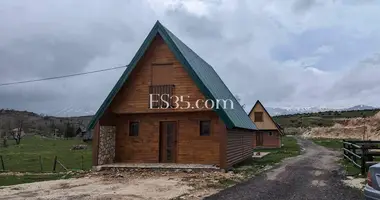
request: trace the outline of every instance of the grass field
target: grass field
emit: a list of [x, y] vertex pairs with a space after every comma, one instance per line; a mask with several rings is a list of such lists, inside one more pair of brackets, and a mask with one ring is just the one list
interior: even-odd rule
[[[324, 146], [331, 149], [338, 151], [342, 151], [343, 143], [342, 145], [342, 140], [338, 139], [329, 139], [319, 138], [315, 138], [310, 140], [319, 145]], [[343, 167], [344, 167], [347, 174], [347, 175], [352, 176], [356, 176], [360, 174], [361, 173], [360, 169], [356, 167], [350, 162], [342, 158], [340, 162]]]
[[313, 142], [319, 145], [324, 146], [328, 148], [333, 149], [337, 151], [340, 151], [343, 146], [342, 140], [340, 139], [330, 139], [318, 138], [314, 138], [316, 139], [311, 139]]
[[310, 113], [298, 114], [288, 115], [274, 116], [273, 119], [283, 127], [286, 128], [293, 127], [297, 128], [298, 127], [308, 127], [327, 126], [331, 126], [335, 124], [335, 119], [349, 118], [364, 117], [368, 117], [373, 116], [380, 111], [378, 108], [373, 110], [350, 111], [330, 111], [315, 113]]
[[38, 174], [18, 175], [4, 175], [0, 174], [0, 186], [6, 186], [19, 184], [36, 182], [43, 181], [54, 180], [71, 178], [73, 176], [71, 175], [67, 175], [55, 173], [56, 174]]
[[282, 142], [283, 146], [282, 148], [274, 149], [261, 149], [258, 151], [263, 152], [270, 152], [270, 154], [260, 159], [251, 159], [244, 162], [234, 167], [234, 172], [238, 173], [242, 173], [246, 176], [251, 176], [263, 170], [265, 167], [273, 165], [280, 162], [281, 161], [286, 158], [296, 156], [300, 154], [300, 148], [295, 138], [291, 137], [282, 137]]
[[[68, 170], [81, 170], [79, 169], [88, 170], [91, 166], [91, 144], [87, 144], [78, 139], [57, 139], [45, 138], [38, 136], [30, 136], [22, 139], [20, 144], [17, 146], [13, 140], [8, 140], [8, 147], [0, 147], [0, 155], [2, 156], [4, 163], [5, 171], [20, 172], [52, 172], [54, 160], [54, 157], [57, 156], [58, 161], [64, 165]], [[83, 144], [89, 145], [86, 150], [70, 150], [72, 145]], [[67, 171], [58, 164], [57, 164], [56, 172]], [[2, 169], [1, 162], [0, 164], [0, 170]]]

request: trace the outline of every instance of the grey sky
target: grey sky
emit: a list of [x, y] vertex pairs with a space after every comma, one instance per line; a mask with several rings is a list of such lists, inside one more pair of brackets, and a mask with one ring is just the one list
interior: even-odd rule
[[[159, 20], [197, 53], [212, 65], [233, 93], [238, 94], [244, 103], [250, 106], [259, 98], [266, 106], [279, 107], [303, 107], [312, 106], [343, 107], [361, 104], [380, 106], [380, 24], [376, 22], [380, 17], [380, 3], [375, 1], [333, 0], [240, 0], [210, 0], [206, 1], [192, 0], [129, 0], [80, 0], [51, 1], [47, 0], [2, 0], [0, 6], [0, 83], [48, 77], [120, 66], [128, 63], [156, 21]], [[0, 87], [0, 107], [24, 110], [56, 115], [78, 115], [94, 113], [100, 105], [121, 74], [122, 69], [109, 72], [59, 80]]]

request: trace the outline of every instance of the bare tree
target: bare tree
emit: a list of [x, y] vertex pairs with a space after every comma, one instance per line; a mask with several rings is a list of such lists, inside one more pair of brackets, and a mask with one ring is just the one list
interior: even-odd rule
[[22, 128], [23, 124], [23, 120], [19, 120], [19, 125], [17, 129], [18, 130], [13, 131], [13, 138], [16, 142], [17, 145], [19, 145], [21, 141], [21, 139], [23, 136], [23, 132]]
[[8, 147], [8, 133], [11, 133], [11, 120], [9, 120], [11, 119], [7, 120], [7, 124], [6, 122], [3, 127], [4, 127], [2, 136], [3, 142], [3, 147]]
[[4, 148], [8, 147], [7, 138], [8, 140], [7, 135], [7, 131], [4, 130], [4, 132], [3, 130], [1, 136], [3, 140], [2, 144], [3, 142], [3, 147], [6, 147]]
[[236, 100], [239, 102], [239, 105], [240, 103], [243, 109], [244, 109], [246, 105], [245, 104], [241, 104], [241, 100], [240, 96], [239, 95], [235, 95]]

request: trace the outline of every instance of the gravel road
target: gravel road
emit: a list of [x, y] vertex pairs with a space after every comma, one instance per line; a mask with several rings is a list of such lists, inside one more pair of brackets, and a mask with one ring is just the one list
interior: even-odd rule
[[296, 138], [303, 149], [302, 155], [285, 160], [282, 164], [262, 175], [249, 180], [222, 191], [204, 199], [211, 200], [215, 199], [222, 200], [273, 200], [359, 200], [363, 199], [361, 191], [352, 188], [345, 185], [341, 181], [344, 177], [343, 171], [337, 162], [339, 158], [339, 154], [335, 152], [315, 144], [305, 139]]

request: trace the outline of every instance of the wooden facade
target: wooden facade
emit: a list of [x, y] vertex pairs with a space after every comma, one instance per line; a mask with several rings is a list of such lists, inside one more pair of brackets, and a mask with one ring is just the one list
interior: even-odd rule
[[[184, 109], [149, 109], [149, 86], [156, 85], [174, 85], [173, 96], [182, 96], [193, 105], [199, 99], [206, 100], [206, 99], [194, 82], [189, 76], [179, 61], [176, 59], [174, 54], [170, 50], [168, 46], [164, 41], [161, 36], [157, 35], [144, 56], [138, 63], [136, 67], [133, 71], [129, 79], [121, 89], [110, 106], [113, 113], [123, 114], [126, 113], [155, 113], [178, 112], [192, 112], [207, 109], [202, 106], [202, 108]], [[154, 77], [160, 77], [166, 81], [158, 81], [158, 84], [153, 83], [153, 80], [160, 79]], [[181, 104], [178, 106], [186, 107], [186, 104]], [[166, 68], [161, 71], [162, 67]], [[167, 71], [171, 71], [171, 73], [167, 73]]]
[[[204, 102], [208, 99], [200, 89], [179, 60], [177, 55], [169, 47], [166, 41], [160, 34], [156, 34], [143, 55], [129, 75], [108, 106], [99, 118], [94, 118], [99, 126], [116, 126], [115, 141], [115, 154], [113, 160], [117, 163], [162, 163], [205, 164], [218, 166], [225, 169], [252, 156], [253, 149], [252, 145], [254, 138], [254, 129], [244, 128], [228, 128], [224, 119], [215, 110], [207, 108], [202, 103], [200, 108], [195, 107], [197, 101]], [[179, 102], [177, 109], [175, 102], [171, 102], [171, 108], [152, 108], [150, 100], [152, 91], [159, 92], [173, 96], [184, 96], [186, 101]], [[97, 156], [98, 150], [99, 131], [94, 130], [93, 165], [99, 165]], [[201, 123], [205, 124], [203, 132]], [[253, 124], [245, 113], [249, 122]]]
[[253, 121], [258, 129], [256, 132], [252, 143], [253, 147], [257, 148], [261, 147], [266, 148], [277, 148], [281, 147], [281, 131], [279, 127], [267, 111], [260, 101], [257, 101], [255, 105], [253, 107], [249, 114], [250, 119]]

